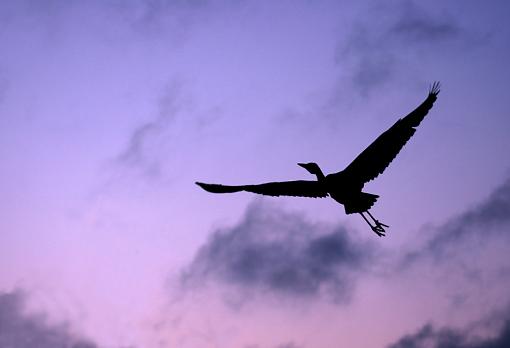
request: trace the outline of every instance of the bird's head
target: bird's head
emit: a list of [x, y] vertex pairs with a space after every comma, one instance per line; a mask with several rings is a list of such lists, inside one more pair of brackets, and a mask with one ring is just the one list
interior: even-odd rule
[[315, 175], [319, 178], [323, 178], [324, 176], [324, 175], [318, 164], [314, 163], [315, 162], [311, 162], [309, 163], [298, 163], [298, 165], [304, 168], [310, 173]]

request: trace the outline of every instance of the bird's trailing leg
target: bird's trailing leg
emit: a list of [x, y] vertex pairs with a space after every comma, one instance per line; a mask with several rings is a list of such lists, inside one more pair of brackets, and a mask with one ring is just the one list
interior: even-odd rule
[[358, 213], [360, 214], [370, 227], [374, 232], [375, 233], [380, 237], [385, 236], [385, 232], [383, 227], [382, 226], [374, 225], [370, 222], [364, 214], [363, 212]]
[[383, 223], [382, 223], [373, 217], [371, 213], [368, 210], [366, 211], [369, 216], [373, 219], [374, 223], [378, 226], [386, 227], [388, 228], [389, 226]]
[[359, 213], [371, 228], [379, 237], [385, 236], [385, 227], [389, 227], [389, 226], [382, 223], [373, 217], [371, 213], [367, 210], [366, 212], [370, 217], [373, 221], [374, 225], [370, 222], [364, 214], [363, 211]]
[[389, 226], [385, 224], [374, 218], [372, 214], [367, 210], [366, 212], [370, 217], [373, 221], [376, 229], [384, 234], [385, 234], [385, 229], [383, 228], [388, 228]]

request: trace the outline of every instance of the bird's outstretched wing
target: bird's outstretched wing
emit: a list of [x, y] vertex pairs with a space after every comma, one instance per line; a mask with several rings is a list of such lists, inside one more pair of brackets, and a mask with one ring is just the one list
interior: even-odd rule
[[415, 133], [416, 129], [432, 107], [440, 91], [440, 86], [439, 82], [434, 82], [430, 88], [428, 96], [423, 103], [405, 117], [398, 120], [395, 124], [382, 134], [347, 166], [341, 175], [346, 175], [355, 180], [363, 184], [374, 179], [385, 170], [411, 137]]
[[195, 183], [208, 192], [217, 193], [229, 193], [243, 191], [272, 196], [294, 196], [305, 197], [320, 198], [327, 197], [327, 193], [317, 181], [301, 181], [272, 182], [255, 185], [247, 185], [233, 186], [217, 184], [209, 184], [198, 182]]

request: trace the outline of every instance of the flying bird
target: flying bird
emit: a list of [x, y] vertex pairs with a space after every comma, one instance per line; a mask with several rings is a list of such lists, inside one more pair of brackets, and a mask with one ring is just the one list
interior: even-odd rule
[[343, 170], [339, 172], [325, 175], [316, 163], [297, 163], [310, 173], [316, 176], [316, 180], [312, 181], [301, 180], [278, 182], [271, 182], [254, 185], [244, 185], [234, 186], [196, 182], [200, 187], [209, 192], [216, 193], [230, 193], [243, 191], [272, 196], [293, 196], [319, 198], [330, 197], [344, 206], [346, 214], [359, 213], [378, 236], [385, 236], [387, 225], [375, 219], [369, 210], [375, 203], [380, 196], [362, 191], [365, 184], [382, 174], [407, 142], [415, 134], [416, 129], [432, 107], [440, 91], [440, 82], [434, 82], [429, 89], [428, 97], [413, 111], [399, 120], [383, 133], [362, 152]]

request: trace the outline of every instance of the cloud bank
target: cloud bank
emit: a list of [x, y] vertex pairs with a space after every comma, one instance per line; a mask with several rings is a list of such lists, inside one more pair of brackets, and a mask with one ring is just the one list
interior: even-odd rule
[[96, 344], [86, 339], [77, 336], [69, 331], [65, 325], [57, 326], [51, 325], [47, 323], [44, 316], [38, 315], [26, 314], [23, 307], [25, 299], [23, 294], [19, 292], [5, 292], [0, 294], [0, 347], [31, 348], [99, 348]]
[[510, 319], [507, 319], [499, 331], [494, 337], [483, 338], [473, 338], [468, 331], [463, 331], [447, 328], [435, 329], [432, 325], [428, 324], [424, 326], [415, 333], [403, 337], [395, 343], [387, 347], [390, 348], [502, 348], [510, 346]]
[[[336, 299], [349, 299], [358, 273], [368, 270], [367, 266], [378, 251], [373, 244], [361, 242], [352, 237], [352, 233], [342, 226], [326, 226], [312, 223], [296, 213], [290, 213], [264, 203], [258, 202], [249, 206], [240, 222], [234, 226], [216, 230], [198, 251], [192, 261], [181, 275], [181, 283], [187, 287], [202, 285], [210, 281], [231, 285], [246, 292], [268, 292], [281, 295], [309, 297], [319, 296], [325, 293], [331, 295]], [[433, 230], [433, 237], [420, 246], [419, 251], [412, 251], [395, 260], [394, 269], [404, 270], [428, 260], [439, 259], [452, 246], [460, 258], [450, 265], [455, 265], [471, 255], [470, 249], [463, 246], [473, 239], [487, 239], [491, 236], [505, 235], [510, 231], [506, 227], [510, 220], [510, 178], [503, 183], [486, 200]], [[407, 266], [402, 269], [399, 265]]]
[[[454, 311], [459, 311], [475, 304], [491, 313], [488, 320], [470, 314], [469, 321], [474, 323], [462, 329], [447, 327], [437, 328], [430, 324], [424, 325], [413, 333], [403, 336], [388, 348], [501, 348], [510, 346], [510, 312], [507, 308], [510, 298], [505, 290], [508, 286], [508, 264], [507, 260], [510, 231], [510, 178], [508, 178], [483, 201], [434, 230], [434, 236], [417, 251], [409, 253], [400, 261], [415, 270], [418, 266], [433, 261], [435, 273], [451, 272], [448, 277], [457, 279], [455, 292], [461, 295], [459, 303], [452, 303]], [[485, 332], [482, 336], [475, 333]], [[487, 335], [487, 329], [493, 335]], [[459, 282], [462, 277], [463, 283]]]
[[232, 285], [245, 292], [268, 292], [279, 295], [306, 297], [313, 297], [322, 294], [327, 294], [336, 300], [345, 300], [349, 298], [356, 274], [363, 270], [374, 254], [374, 250], [371, 245], [354, 240], [349, 232], [342, 226], [327, 227], [317, 225], [305, 220], [300, 214], [288, 213], [274, 207], [269, 207], [263, 203], [255, 203], [250, 205], [241, 221], [235, 226], [215, 231], [206, 243], [199, 250], [191, 263], [182, 274], [182, 282], [186, 287], [200, 285], [208, 281], [213, 280]]

